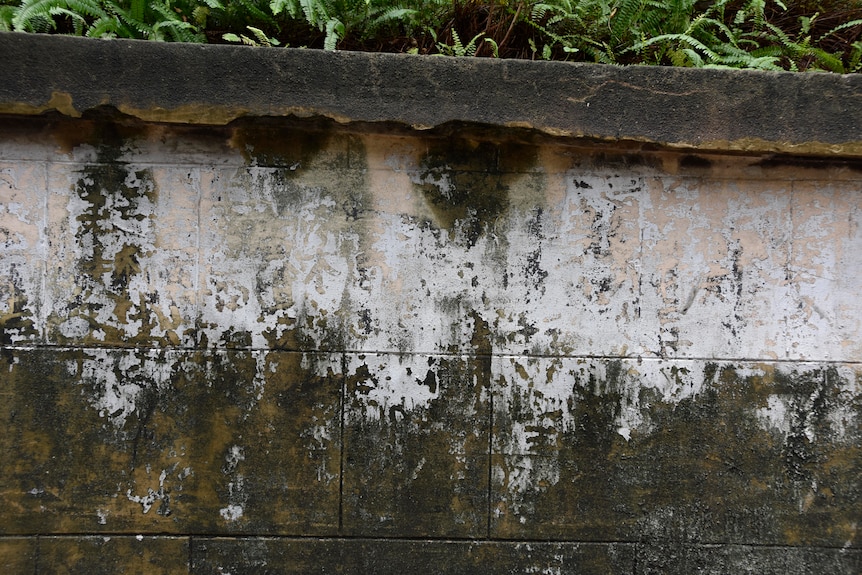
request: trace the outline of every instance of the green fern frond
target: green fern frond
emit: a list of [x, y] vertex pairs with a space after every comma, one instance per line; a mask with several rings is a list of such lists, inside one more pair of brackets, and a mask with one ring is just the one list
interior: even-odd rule
[[121, 28], [121, 24], [117, 16], [106, 15], [106, 16], [95, 21], [89, 26], [86, 32], [86, 36], [96, 38], [102, 38], [117, 37]]
[[192, 12], [192, 18], [197, 25], [201, 26], [205, 26], [208, 17], [210, 13], [211, 7], [204, 5], [199, 5], [194, 8]]
[[856, 41], [851, 46], [851, 50], [845, 68], [845, 73], [854, 73], [862, 69], [862, 41]]
[[453, 43], [452, 50], [455, 53], [452, 55], [463, 55], [464, 51], [464, 47], [458, 34], [456, 29], [452, 30]]
[[545, 16], [548, 12], [549, 8], [547, 4], [540, 3], [533, 5], [531, 10], [530, 19], [535, 22], [544, 20]]
[[131, 0], [131, 5], [129, 11], [131, 17], [136, 20], [140, 21], [144, 21], [144, 9], [146, 4], [145, 0]]
[[23, 0], [16, 10], [12, 20], [12, 28], [17, 31], [37, 31], [46, 27], [54, 28], [52, 10], [61, 9], [76, 11], [82, 14], [97, 17], [104, 14], [97, 2], [90, 0]]
[[98, 18], [108, 15], [102, 7], [101, 3], [97, 0], [65, 0], [66, 6], [68, 9], [83, 16]]
[[641, 9], [641, 0], [620, 0], [616, 7], [616, 11], [614, 15], [610, 20], [611, 27], [610, 28], [612, 40], [618, 41], [631, 27], [633, 22], [637, 17]]
[[78, 36], [84, 35], [83, 34], [84, 27], [87, 23], [85, 18], [79, 14], [69, 9], [59, 7], [51, 8], [51, 13], [52, 17], [55, 16], [67, 17], [72, 23], [74, 34]]
[[271, 38], [266, 35], [261, 29], [251, 26], [246, 26], [253, 34], [261, 46], [271, 47], [277, 46], [281, 43], [275, 38]]
[[857, 19], [842, 24], [835, 27], [830, 30], [818, 38], [818, 42], [822, 41], [829, 36], [839, 31], [858, 26], [862, 26], [862, 19]]
[[372, 22], [377, 25], [386, 23], [392, 21], [401, 21], [409, 19], [418, 14], [417, 10], [413, 8], [395, 7], [384, 10], [374, 12]]
[[690, 48], [682, 48], [681, 50], [688, 58], [691, 63], [693, 67], [703, 67], [704, 63], [702, 58], [700, 54], [694, 50]]
[[845, 73], [845, 67], [840, 57], [836, 55], [819, 48], [812, 48], [810, 54], [815, 57], [817, 68], [828, 71], [841, 74]]
[[125, 10], [120, 6], [113, 2], [110, 7], [119, 25], [115, 32], [119, 37], [130, 38], [152, 39], [153, 33], [152, 27], [144, 21], [133, 18], [130, 12]]
[[490, 38], [484, 38], [484, 42], [490, 45], [492, 49], [492, 54], [494, 58], [499, 58], [499, 47], [498, 43], [494, 40]]
[[0, 6], [0, 31], [8, 32], [14, 30], [13, 23], [13, 19], [15, 15], [15, 7], [6, 5], [2, 5], [4, 6]]
[[324, 41], [324, 49], [330, 51], [335, 50], [337, 44], [344, 35], [345, 33], [345, 26], [340, 20], [333, 18], [326, 22], [325, 29], [326, 35]]

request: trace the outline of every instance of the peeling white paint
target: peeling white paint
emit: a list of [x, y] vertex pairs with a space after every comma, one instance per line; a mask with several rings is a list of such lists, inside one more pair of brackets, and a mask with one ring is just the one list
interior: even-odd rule
[[437, 374], [440, 359], [432, 356], [410, 355], [397, 357], [370, 354], [348, 356], [348, 374], [354, 374], [361, 370], [367, 369], [370, 378], [363, 381], [363, 387], [357, 391], [356, 398], [362, 402], [364, 416], [369, 420], [386, 419], [400, 420], [406, 413], [428, 408], [431, 402], [439, 396], [439, 382]]
[[222, 471], [233, 479], [227, 483], [228, 491], [228, 505], [220, 509], [219, 513], [224, 520], [230, 522], [235, 522], [242, 518], [244, 513], [244, 508], [248, 499], [248, 495], [244, 489], [244, 483], [245, 479], [243, 474], [236, 471], [241, 462], [245, 461], [245, 451], [243, 447], [238, 445], [234, 445], [229, 448], [225, 458], [226, 464]]
[[82, 382], [92, 386], [92, 394], [89, 399], [92, 406], [118, 430], [122, 430], [128, 417], [136, 412], [141, 416], [138, 403], [145, 388], [150, 389], [156, 394], [170, 386], [172, 371], [172, 362], [167, 360], [161, 350], [139, 350], [132, 352], [118, 352], [107, 349], [90, 349], [81, 361], [69, 361], [66, 366], [70, 374], [78, 375]]
[[241, 506], [237, 505], [228, 505], [227, 507], [220, 509], [220, 514], [225, 521], [232, 522], [236, 521], [242, 518], [244, 510]]
[[244, 450], [241, 446], [235, 445], [228, 450], [228, 453], [225, 458], [226, 460], [226, 464], [225, 473], [229, 473], [234, 471], [240, 462], [245, 460]]
[[756, 415], [761, 421], [765, 429], [770, 430], [775, 430], [785, 438], [790, 432], [791, 419], [788, 416], [788, 398], [781, 397], [776, 395], [772, 395], [767, 398], [767, 406], [759, 408], [755, 411]]

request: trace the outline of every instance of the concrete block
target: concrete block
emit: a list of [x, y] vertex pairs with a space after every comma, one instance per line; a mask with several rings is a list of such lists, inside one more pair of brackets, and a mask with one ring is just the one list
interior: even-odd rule
[[41, 537], [38, 544], [39, 550], [38, 564], [35, 574], [92, 575], [109, 575], [119, 573], [134, 575], [181, 575], [189, 573], [189, 539], [185, 537], [115, 536], [100, 537]]
[[38, 542], [37, 537], [0, 537], [0, 565], [6, 573], [35, 573], [38, 550]]
[[489, 412], [488, 371], [484, 360], [461, 356], [354, 354], [347, 356], [344, 444], [343, 532], [355, 536], [481, 537], [487, 533]]
[[859, 545], [855, 518], [860, 512], [856, 472], [861, 462], [858, 401], [861, 393], [855, 369], [813, 364], [772, 364], [512, 357], [493, 360], [494, 422], [492, 445], [491, 535], [500, 538], [582, 539], [616, 541], [652, 540], [709, 543], [845, 546]]
[[637, 568], [633, 573], [642, 574], [668, 575], [698, 573], [709, 575], [736, 573], [787, 575], [813, 575], [827, 573], [839, 575], [854, 575], [862, 571], [862, 554], [856, 549], [777, 547], [762, 547], [739, 545], [662, 546], [656, 545], [639, 548]]
[[11, 464], [2, 468], [2, 533], [177, 533], [242, 532], [332, 534], [338, 529], [341, 381], [336, 370], [341, 362], [327, 356], [257, 352], [223, 352], [212, 354], [155, 350], [45, 349], [8, 351], [3, 360], [5, 402], [0, 409], [5, 433], [0, 440], [0, 451]]

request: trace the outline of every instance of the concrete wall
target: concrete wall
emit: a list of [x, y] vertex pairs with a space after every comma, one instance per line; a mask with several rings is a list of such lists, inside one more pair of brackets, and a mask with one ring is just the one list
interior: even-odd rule
[[[0, 35], [0, 49], [12, 62], [0, 74], [0, 454], [0, 562], [9, 572], [166, 573], [862, 573], [862, 211], [857, 80], [837, 77], [657, 70], [181, 46]], [[598, 97], [600, 112], [558, 112], [562, 101], [580, 107], [605, 86], [639, 97], [641, 115], [619, 125], [606, 114], [614, 104]], [[171, 58], [186, 62], [191, 76], [209, 70], [212, 105], [171, 86]], [[242, 87], [250, 66], [226, 63], [252, 58], [271, 70], [265, 104], [259, 86]], [[496, 85], [520, 86], [532, 94], [541, 75], [550, 114]], [[499, 96], [496, 110], [476, 102], [462, 101], [476, 82]], [[788, 89], [747, 120], [748, 107], [783, 83]], [[559, 79], [568, 73], [597, 88], [579, 92]], [[306, 69], [318, 69], [318, 98], [307, 80]], [[338, 76], [365, 65], [379, 75]], [[423, 94], [405, 102], [392, 85]], [[421, 89], [430, 69], [439, 88]], [[813, 99], [823, 103], [811, 111], [794, 108]], [[726, 78], [741, 92], [727, 95]]]

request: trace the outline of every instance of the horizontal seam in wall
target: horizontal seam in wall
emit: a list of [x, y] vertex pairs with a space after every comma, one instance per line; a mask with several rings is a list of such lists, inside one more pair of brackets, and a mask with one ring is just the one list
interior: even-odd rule
[[451, 352], [426, 351], [366, 350], [283, 349], [246, 347], [173, 347], [122, 345], [95, 345], [89, 343], [85, 345], [34, 344], [30, 345], [10, 345], [0, 346], [0, 351], [27, 351], [44, 350], [67, 351], [150, 351], [184, 353], [200, 352], [205, 353], [273, 353], [321, 355], [339, 355], [343, 354], [358, 356], [365, 355], [408, 356], [425, 356], [463, 358], [486, 358], [511, 359], [519, 358], [536, 359], [562, 359], [619, 360], [643, 362], [668, 362], [672, 361], [695, 362], [737, 362], [770, 364], [861, 365], [862, 360], [841, 360], [817, 358], [767, 358], [720, 356], [706, 357], [668, 356], [664, 357], [629, 355], [585, 354], [542, 354], [501, 352], [497, 353]]
[[116, 538], [164, 540], [202, 539], [213, 540], [239, 540], [337, 542], [345, 541], [368, 542], [382, 541], [411, 543], [416, 542], [464, 544], [503, 544], [507, 545], [530, 544], [540, 544], [557, 545], [562, 544], [600, 546], [604, 545], [649, 546], [659, 547], [670, 544], [690, 548], [711, 548], [732, 547], [758, 549], [789, 550], [823, 550], [857, 552], [862, 551], [862, 547], [849, 546], [799, 545], [782, 545], [770, 543], [708, 542], [688, 542], [672, 539], [656, 539], [648, 541], [632, 540], [598, 540], [576, 539], [534, 538], [463, 538], [418, 536], [413, 537], [361, 536], [348, 536], [281, 535], [249, 533], [236, 534], [214, 533], [149, 534], [145, 532], [136, 533], [114, 532], [97, 533], [89, 532], [61, 533], [57, 534], [40, 532], [17, 535], [0, 535], [0, 541], [26, 539], [38, 537], [44, 539]]

